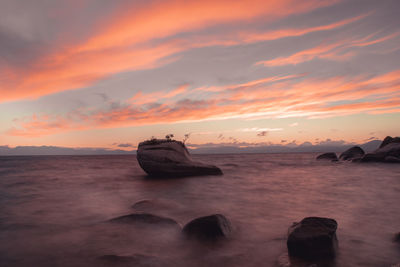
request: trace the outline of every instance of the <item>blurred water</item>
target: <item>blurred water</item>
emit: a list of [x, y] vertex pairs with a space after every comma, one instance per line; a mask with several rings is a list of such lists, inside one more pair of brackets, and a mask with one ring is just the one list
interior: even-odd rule
[[[317, 162], [314, 154], [235, 154], [231, 155], [194, 155], [197, 160], [218, 165], [224, 172], [224, 176], [211, 176], [170, 179], [149, 179], [138, 165], [135, 156], [64, 156], [0, 157], [0, 266], [279, 266], [279, 262], [285, 259], [287, 229], [293, 222], [309, 216], [333, 217], [338, 223], [339, 252], [333, 266], [390, 266], [400, 261], [400, 245], [393, 242], [394, 235], [400, 231], [400, 166], [393, 164], [368, 164]], [[172, 218], [183, 225], [195, 217], [217, 213], [221, 213], [231, 220], [234, 230], [231, 239], [213, 244], [204, 244], [182, 238], [179, 231], [155, 225], [147, 227], [106, 223], [109, 219], [140, 210]], [[111, 258], [98, 258], [104, 255], [132, 256], [126, 261], [115, 261]], [[133, 208], [133, 204], [143, 199], [151, 200]]]

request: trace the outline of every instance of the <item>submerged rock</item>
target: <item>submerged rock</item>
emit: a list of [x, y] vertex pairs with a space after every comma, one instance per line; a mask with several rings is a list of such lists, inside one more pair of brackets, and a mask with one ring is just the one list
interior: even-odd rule
[[384, 140], [379, 148], [373, 152], [367, 154], [362, 157], [361, 162], [379, 162], [396, 163], [400, 163], [400, 137], [397, 137], [393, 138], [389, 136], [384, 139]]
[[330, 152], [326, 153], [325, 153], [318, 155], [316, 159], [319, 160], [325, 160], [338, 161], [338, 159], [336, 153]]
[[184, 226], [183, 231], [184, 234], [189, 237], [194, 237], [200, 239], [206, 239], [210, 240], [219, 238], [228, 237], [232, 231], [230, 222], [226, 217], [220, 214], [215, 214], [213, 215], [197, 218], [191, 221]]
[[138, 147], [137, 153], [137, 157], [139, 164], [145, 172], [152, 176], [187, 176], [210, 175], [223, 175], [222, 171], [217, 167], [213, 165], [210, 165], [199, 162], [193, 161], [186, 147], [182, 142], [166, 139], [152, 139], [152, 140], [141, 142]]
[[348, 149], [342, 153], [341, 154], [339, 157], [340, 160], [353, 160], [358, 158], [362, 158], [363, 157], [365, 153], [363, 149], [358, 146], [355, 146]]
[[337, 239], [336, 235], [337, 223], [334, 219], [317, 217], [307, 217], [298, 223], [294, 223], [289, 229], [289, 233], [287, 241], [287, 244], [289, 256], [310, 260], [310, 259], [333, 258], [335, 255], [337, 244]]
[[180, 227], [178, 223], [174, 220], [170, 218], [155, 215], [147, 213], [133, 213], [131, 214], [122, 216], [114, 218], [110, 220], [109, 221], [113, 223], [117, 223], [136, 224], [155, 224], [164, 225], [175, 226]]

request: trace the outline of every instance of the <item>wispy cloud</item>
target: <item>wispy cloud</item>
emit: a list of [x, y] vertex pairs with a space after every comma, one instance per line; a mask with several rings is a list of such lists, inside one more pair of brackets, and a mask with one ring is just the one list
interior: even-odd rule
[[376, 34], [368, 35], [368, 36], [356, 39], [346, 39], [331, 43], [328, 41], [318, 46], [298, 52], [289, 56], [285, 57], [280, 57], [273, 59], [264, 61], [260, 61], [256, 63], [256, 65], [273, 66], [293, 65], [316, 59], [342, 60], [346, 60], [354, 56], [356, 52], [351, 48], [363, 47], [381, 43], [399, 36], [399, 32], [387, 35], [380, 38], [376, 38]]
[[[22, 136], [38, 136], [73, 130], [82, 130], [91, 128], [105, 128], [126, 127], [150, 124], [170, 123], [238, 118], [244, 119], [259, 118], [279, 118], [298, 117], [317, 118], [362, 113], [383, 113], [398, 112], [400, 108], [400, 70], [373, 77], [369, 76], [349, 77], [338, 76], [327, 79], [321, 79], [304, 76], [289, 80], [280, 80], [274, 83], [262, 84], [250, 81], [246, 85], [240, 84], [228, 86], [227, 90], [213, 92], [201, 100], [192, 100], [190, 95], [198, 90], [179, 90], [179, 97], [172, 102], [167, 93], [164, 103], [162, 98], [146, 105], [136, 105], [134, 101], [115, 105], [110, 102], [108, 107], [100, 110], [94, 110], [90, 109], [71, 112], [65, 115], [35, 115], [31, 118], [26, 118], [15, 122], [15, 126], [7, 132], [11, 135]], [[247, 132], [278, 131], [282, 128], [243, 128], [239, 131]], [[243, 94], [242, 98], [237, 97], [238, 92]], [[258, 99], [252, 96], [258, 94]]]
[[[206, 40], [196, 39], [195, 32], [214, 26], [231, 24], [250, 21], [254, 19], [261, 19], [266, 23], [292, 15], [308, 12], [318, 8], [331, 5], [339, 1], [313, 0], [304, 2], [292, 0], [275, 0], [267, 2], [258, 0], [246, 1], [175, 1], [171, 0], [133, 6], [126, 6], [116, 11], [114, 15], [99, 22], [95, 28], [85, 40], [79, 41], [64, 40], [53, 49], [30, 62], [29, 68], [18, 68], [7, 65], [1, 66], [0, 102], [24, 99], [31, 99], [66, 90], [71, 90], [86, 87], [101, 79], [120, 72], [156, 68], [177, 59], [169, 57], [192, 48], [208, 46], [224, 42], [224, 34], [213, 43], [213, 36], [206, 36]], [[240, 33], [230, 45], [253, 42], [268, 39], [269, 33], [251, 33], [245, 38], [241, 38], [244, 33]], [[357, 17], [329, 25], [304, 29], [299, 32], [305, 34], [314, 31], [328, 30], [361, 18]], [[298, 35], [295, 29], [286, 29], [273, 33], [275, 39], [291, 35]], [[185, 40], [176, 36], [184, 33], [191, 33]], [[229, 6], [229, 12], [226, 11]]]

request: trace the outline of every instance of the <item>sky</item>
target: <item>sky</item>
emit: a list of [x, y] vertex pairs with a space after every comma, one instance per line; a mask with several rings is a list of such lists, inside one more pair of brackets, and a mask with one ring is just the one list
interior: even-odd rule
[[71, 0], [0, 0], [0, 146], [30, 146], [95, 147], [132, 150], [136, 148], [138, 143], [151, 137], [162, 138], [168, 134], [174, 134], [176, 140], [183, 140], [188, 133], [187, 145], [193, 148], [209, 145], [226, 145], [251, 146], [271, 144], [289, 145], [338, 143], [359, 143], [400, 134], [400, 7], [400, 0], [308, 0], [185, 1]]

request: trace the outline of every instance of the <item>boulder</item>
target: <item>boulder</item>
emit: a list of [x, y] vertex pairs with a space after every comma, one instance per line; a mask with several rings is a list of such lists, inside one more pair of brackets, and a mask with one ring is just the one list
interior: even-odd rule
[[400, 243], [400, 232], [398, 233], [394, 236], [394, 242]]
[[334, 219], [317, 217], [307, 217], [298, 223], [294, 223], [289, 229], [289, 233], [287, 241], [287, 244], [289, 256], [308, 260], [312, 260], [324, 258], [332, 258], [335, 256], [337, 245], [336, 231], [337, 227], [337, 223]]
[[122, 216], [114, 218], [110, 220], [109, 221], [113, 223], [136, 224], [140, 224], [144, 225], [151, 224], [163, 225], [172, 226], [176, 226], [180, 228], [179, 224], [174, 220], [170, 218], [160, 216], [147, 213], [133, 213], [131, 214]]
[[378, 149], [371, 153], [369, 153], [363, 156], [361, 160], [363, 162], [381, 162], [396, 163], [400, 163], [400, 137], [397, 137], [393, 138], [389, 136], [384, 139], [384, 140], [381, 145]]
[[222, 171], [217, 167], [192, 160], [192, 159], [184, 143], [178, 141], [167, 139], [152, 139], [152, 140], [141, 142], [138, 147], [137, 154], [137, 160], [144, 171], [151, 176], [162, 176], [160, 177], [170, 176], [174, 177], [181, 176], [216, 175], [223, 175]]
[[194, 237], [198, 239], [209, 240], [215, 240], [213, 239], [228, 237], [232, 231], [230, 222], [226, 217], [220, 214], [215, 214], [207, 216], [198, 218], [191, 221], [184, 226], [183, 231], [184, 234], [189, 237]]
[[338, 161], [338, 159], [336, 153], [330, 152], [326, 153], [325, 153], [318, 155], [316, 159], [319, 160], [325, 160]]
[[379, 147], [380, 148], [384, 147], [385, 146], [390, 143], [400, 143], [400, 137], [396, 137], [394, 138], [390, 136], [386, 136], [388, 137], [384, 137], [386, 138], [384, 139]]
[[362, 158], [363, 157], [365, 153], [362, 148], [358, 147], [360, 146], [355, 146], [348, 149], [342, 153], [341, 154], [339, 157], [340, 160], [353, 160], [358, 158]]

